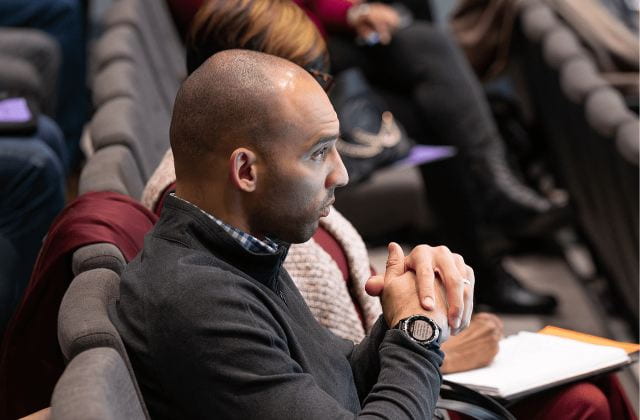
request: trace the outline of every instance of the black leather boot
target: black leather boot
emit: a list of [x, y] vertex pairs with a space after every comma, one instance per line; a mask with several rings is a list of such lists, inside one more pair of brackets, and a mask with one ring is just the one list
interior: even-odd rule
[[413, 100], [419, 120], [425, 135], [414, 137], [421, 142], [451, 145], [456, 147], [462, 163], [462, 174], [470, 186], [474, 204], [484, 220], [495, 226], [503, 227], [509, 233], [515, 232], [531, 223], [542, 227], [553, 226], [552, 222], [557, 216], [557, 206], [524, 183], [508, 165], [504, 142], [494, 119], [482, 86], [470, 67], [466, 58], [447, 30], [422, 22], [398, 32], [389, 46], [379, 51], [381, 55], [380, 66], [386, 68], [384, 63], [393, 63], [394, 68], [389, 70], [397, 86], [403, 86]]
[[544, 314], [553, 312], [557, 304], [554, 297], [528, 290], [501, 266], [502, 255], [487, 255], [486, 237], [480, 235], [477, 229], [475, 204], [467, 192], [468, 183], [462, 176], [459, 159], [454, 158], [422, 166], [421, 170], [425, 180], [430, 204], [439, 222], [441, 241], [453, 251], [462, 255], [467, 263], [474, 269], [477, 285], [475, 289], [477, 302], [489, 305], [497, 311], [509, 313], [533, 313]]
[[476, 273], [476, 278], [478, 282], [475, 299], [477, 304], [483, 304], [491, 307], [491, 309], [497, 312], [520, 314], [552, 314], [555, 310], [557, 306], [557, 301], [555, 297], [551, 295], [534, 291], [526, 288], [511, 274], [504, 269], [500, 263], [495, 263], [489, 268]]
[[504, 233], [518, 235], [538, 235], [550, 232], [557, 228], [567, 221], [570, 213], [566, 203], [553, 203], [520, 180], [508, 164], [502, 140], [498, 136], [496, 139], [481, 141], [483, 147], [472, 147], [461, 150], [463, 160], [467, 162], [467, 169], [474, 186], [471, 193], [482, 204], [479, 210], [482, 214], [481, 218], [489, 224], [500, 228]]

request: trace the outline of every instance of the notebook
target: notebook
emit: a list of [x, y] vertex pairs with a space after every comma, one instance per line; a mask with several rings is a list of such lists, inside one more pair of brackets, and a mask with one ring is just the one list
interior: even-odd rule
[[484, 394], [502, 399], [511, 400], [548, 388], [575, 381], [618, 368], [630, 364], [631, 360], [625, 348], [596, 344], [544, 333], [521, 332], [515, 335], [502, 339], [499, 345], [499, 351], [493, 362], [487, 367], [464, 372], [444, 375], [447, 380], [464, 385]]

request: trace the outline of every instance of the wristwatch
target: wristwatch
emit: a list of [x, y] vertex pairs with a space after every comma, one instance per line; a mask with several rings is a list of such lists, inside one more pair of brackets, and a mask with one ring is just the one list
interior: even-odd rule
[[440, 327], [429, 317], [422, 315], [414, 315], [403, 319], [392, 329], [398, 329], [406, 333], [410, 339], [423, 346], [426, 347], [434, 343], [439, 344], [439, 340], [441, 333]]

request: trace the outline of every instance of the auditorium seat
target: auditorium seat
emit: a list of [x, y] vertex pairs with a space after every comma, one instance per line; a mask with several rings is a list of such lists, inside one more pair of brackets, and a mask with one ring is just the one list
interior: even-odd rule
[[66, 368], [54, 390], [51, 403], [51, 420], [118, 420], [122, 419], [137, 420], [149, 419], [143, 403], [136, 393], [134, 379], [130, 374], [120, 354], [112, 348], [104, 347], [89, 349], [75, 357]]
[[130, 150], [126, 145], [118, 144], [114, 144], [102, 148], [89, 157], [85, 165], [82, 170], [79, 180], [79, 194], [83, 194], [91, 191], [109, 191], [127, 195], [135, 199], [139, 199], [144, 188], [145, 180]]
[[[119, 294], [119, 275], [114, 271], [104, 268], [96, 268], [81, 273], [75, 277], [65, 294], [60, 306], [58, 317], [58, 340], [63, 354], [66, 360], [71, 361], [78, 355], [93, 348], [102, 347], [112, 348], [117, 351], [130, 375], [133, 387], [141, 402], [143, 397], [140, 391], [122, 340], [116, 328], [110, 318], [110, 314]], [[142, 408], [146, 413], [146, 409], [142, 403]]]
[[535, 118], [542, 129], [545, 139], [545, 146], [558, 179], [569, 192], [579, 228], [587, 240], [602, 273], [608, 280], [620, 309], [637, 328], [638, 308], [638, 147], [640, 142], [638, 115], [632, 112], [619, 92], [611, 86], [597, 68], [591, 54], [567, 24], [556, 16], [552, 10], [542, 2], [531, 0], [520, 9], [517, 53]]

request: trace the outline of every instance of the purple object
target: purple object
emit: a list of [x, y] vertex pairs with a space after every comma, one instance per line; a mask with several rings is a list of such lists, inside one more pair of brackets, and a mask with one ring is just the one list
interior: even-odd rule
[[418, 166], [427, 163], [445, 159], [457, 155], [456, 147], [449, 146], [414, 145], [411, 149], [408, 156], [394, 163], [394, 166]]
[[19, 123], [23, 123], [29, 121], [32, 117], [32, 116], [25, 98], [9, 98], [7, 99], [0, 100], [0, 122]]

